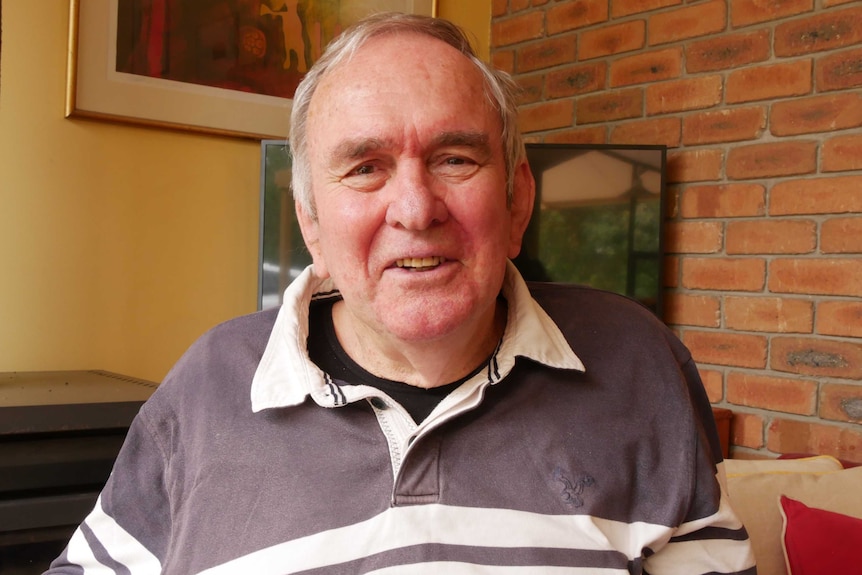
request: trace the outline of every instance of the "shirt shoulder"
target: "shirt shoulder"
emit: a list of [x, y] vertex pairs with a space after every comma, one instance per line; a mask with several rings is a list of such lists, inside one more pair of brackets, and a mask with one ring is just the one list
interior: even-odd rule
[[153, 398], [157, 401], [170, 398], [170, 403], [182, 404], [185, 400], [198, 401], [206, 397], [224, 397], [222, 394], [241, 388], [246, 396], [254, 373], [273, 328], [278, 309], [270, 309], [238, 317], [219, 324], [207, 331], [194, 342], [169, 371]]
[[681, 365], [691, 359], [690, 353], [669, 327], [651, 310], [636, 300], [620, 294], [583, 285], [534, 282], [528, 282], [528, 287], [532, 296], [558, 326], [576, 352], [581, 354], [586, 346], [597, 343], [604, 347], [627, 348], [629, 344], [640, 349], [651, 346], [664, 348], [671, 352]]

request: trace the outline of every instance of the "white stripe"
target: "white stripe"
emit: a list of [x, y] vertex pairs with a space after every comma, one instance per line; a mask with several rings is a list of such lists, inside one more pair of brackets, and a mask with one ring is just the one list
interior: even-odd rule
[[[716, 570], [716, 558], [722, 558], [721, 568], [733, 572], [741, 572], [754, 566], [755, 561], [749, 540], [738, 541], [729, 539], [701, 539], [689, 541], [670, 542], [657, 553], [646, 560], [645, 565], [648, 571], [668, 575], [684, 575], [694, 572], [711, 572]], [[682, 524], [673, 535], [681, 536], [709, 527], [722, 528], [734, 530], [741, 529], [743, 525], [732, 509], [726, 493], [722, 492], [719, 508], [716, 513], [698, 520]], [[721, 482], [724, 476], [723, 469], [720, 465], [717, 479]]]
[[678, 536], [686, 535], [708, 527], [714, 527], [734, 530], [742, 528], [743, 524], [733, 510], [728, 497], [722, 492], [718, 511], [712, 515], [704, 517], [700, 519], [684, 523], [680, 525], [673, 535]]
[[669, 543], [660, 552], [646, 559], [644, 566], [645, 570], [651, 573], [660, 573], [664, 575], [689, 575], [693, 573], [706, 573], [715, 572], [718, 566], [727, 572], [741, 572], [754, 566], [754, 560], [751, 550], [749, 541], [739, 541], [724, 539], [713, 539], [676, 542]]
[[[533, 566], [490, 566], [449, 562], [436, 562], [411, 565], [401, 565], [373, 571], [373, 575], [439, 575], [443, 572], [447, 575], [535, 575], [537, 567]], [[612, 575], [629, 574], [626, 569], [563, 567], [541, 566], [541, 575]]]
[[93, 575], [112, 574], [115, 572], [99, 562], [94, 556], [90, 547], [87, 542], [80, 526], [74, 533], [67, 546], [67, 560], [69, 563], [81, 566], [86, 575]]
[[643, 548], [668, 539], [671, 530], [667, 527], [641, 523], [629, 524], [584, 516], [548, 515], [509, 510], [469, 508], [437, 505], [392, 508], [368, 521], [323, 532], [280, 544], [231, 561], [203, 572], [210, 575], [234, 573], [252, 573], [256, 575], [283, 574], [356, 560], [375, 554], [410, 546], [433, 543], [495, 548], [525, 547], [611, 551], [620, 551], [630, 560], [639, 557]]
[[112, 558], [126, 566], [132, 575], [160, 574], [161, 570], [161, 565], [158, 559], [138, 541], [126, 531], [111, 517], [105, 513], [102, 507], [100, 496], [94, 509], [84, 522], [93, 532], [97, 539], [108, 552]]

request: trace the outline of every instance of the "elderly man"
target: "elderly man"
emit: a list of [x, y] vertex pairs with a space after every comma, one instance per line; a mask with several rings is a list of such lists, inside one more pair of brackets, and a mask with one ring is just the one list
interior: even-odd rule
[[513, 84], [477, 59], [459, 29], [442, 20], [391, 14], [369, 18], [343, 34], [308, 74], [295, 96], [291, 133], [298, 217], [314, 262], [288, 289], [281, 310], [242, 317], [215, 328], [190, 349], [138, 415], [99, 502], [49, 572], [302, 574], [575, 573], [755, 573], [747, 535], [720, 490], [721, 456], [707, 399], [688, 351], [647, 311], [617, 295], [572, 286], [526, 285], [512, 264], [531, 213], [534, 186], [517, 131]]

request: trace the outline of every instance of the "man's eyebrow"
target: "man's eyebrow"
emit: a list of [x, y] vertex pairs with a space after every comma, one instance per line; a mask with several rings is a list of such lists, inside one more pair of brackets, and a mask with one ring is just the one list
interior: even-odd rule
[[459, 147], [466, 147], [488, 152], [490, 149], [490, 137], [485, 133], [479, 132], [458, 131], [454, 132], [444, 132], [435, 137], [433, 141], [434, 145], [438, 147], [454, 146]]
[[[391, 142], [378, 138], [356, 138], [354, 139], [345, 139], [338, 143], [332, 150], [329, 157], [335, 163], [356, 160], [371, 152], [394, 146]], [[482, 132], [462, 131], [449, 131], [438, 134], [431, 142], [431, 148], [450, 147], [465, 147], [475, 149], [485, 153], [490, 153], [490, 139], [488, 135]]]
[[383, 140], [376, 138], [361, 138], [357, 139], [346, 139], [341, 141], [331, 152], [330, 157], [337, 162], [358, 159], [370, 152], [384, 148], [387, 144]]

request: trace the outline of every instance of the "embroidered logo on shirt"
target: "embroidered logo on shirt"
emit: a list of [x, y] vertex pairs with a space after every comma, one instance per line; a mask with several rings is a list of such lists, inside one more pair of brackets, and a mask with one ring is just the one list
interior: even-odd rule
[[574, 476], [574, 479], [570, 478], [572, 476], [559, 467], [556, 467], [553, 472], [553, 479], [563, 484], [563, 488], [560, 494], [563, 501], [568, 505], [575, 507], [580, 507], [584, 505], [584, 501], [583, 496], [585, 488], [593, 486], [595, 482], [594, 478], [588, 475], [583, 474]]

